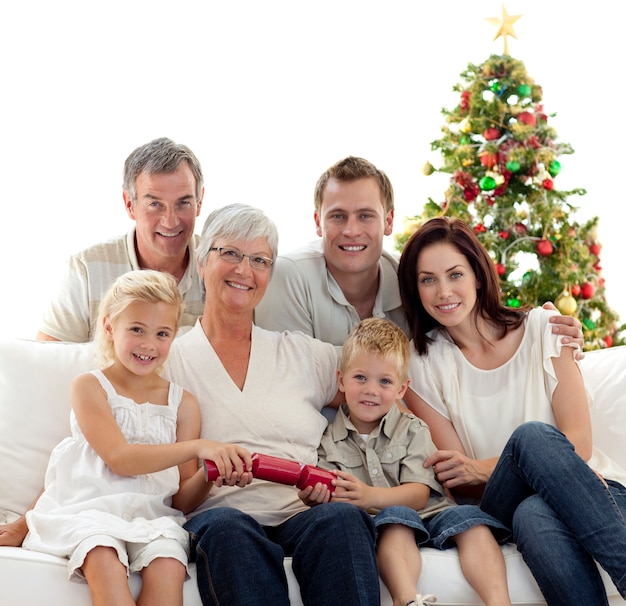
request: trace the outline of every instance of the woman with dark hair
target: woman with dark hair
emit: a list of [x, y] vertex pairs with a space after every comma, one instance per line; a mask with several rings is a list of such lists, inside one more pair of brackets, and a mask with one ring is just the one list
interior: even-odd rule
[[488, 253], [466, 224], [457, 219], [440, 217], [428, 221], [408, 240], [399, 265], [400, 291], [414, 346], [410, 370], [411, 384], [405, 395], [406, 405], [429, 425], [438, 452], [424, 463], [434, 468], [438, 480], [459, 500], [478, 498], [482, 508], [510, 527], [518, 547], [550, 605], [609, 604], [596, 561], [608, 572], [621, 595], [626, 598], [626, 473], [593, 446], [587, 396], [573, 347], [567, 347], [551, 331], [550, 318], [555, 312], [544, 309], [512, 309], [501, 305], [498, 275]]

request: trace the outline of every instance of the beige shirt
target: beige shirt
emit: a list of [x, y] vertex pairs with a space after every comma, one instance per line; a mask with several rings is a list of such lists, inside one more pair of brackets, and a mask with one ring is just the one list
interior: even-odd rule
[[[100, 302], [116, 278], [129, 271], [141, 269], [136, 255], [135, 244], [135, 229], [133, 228], [128, 234], [105, 242], [99, 243], [71, 256], [57, 293], [44, 314], [40, 331], [62, 341], [79, 342], [87, 342], [94, 339]], [[193, 236], [189, 249], [190, 262], [178, 286], [185, 303], [185, 310], [180, 322], [181, 332], [192, 326], [203, 311], [203, 285], [196, 264], [196, 247], [198, 236]]]
[[401, 412], [397, 406], [393, 406], [365, 441], [349, 419], [347, 405], [343, 404], [332, 423], [325, 431], [318, 449], [319, 466], [328, 470], [338, 469], [347, 471], [368, 485], [386, 488], [413, 482], [428, 485], [432, 489], [426, 507], [418, 512], [423, 519], [430, 517], [447, 508], [456, 504], [443, 496], [443, 489], [436, 479], [432, 468], [424, 468], [423, 463], [428, 456], [436, 451], [428, 427], [414, 415]]
[[[327, 267], [320, 238], [288, 254], [279, 255], [274, 266], [272, 276], [265, 295], [255, 310], [255, 324], [269, 330], [298, 330], [333, 345], [342, 346], [350, 331], [360, 318], [355, 308], [347, 300], [343, 292]], [[379, 263], [379, 287], [373, 310], [373, 317], [388, 319], [398, 324], [409, 337], [408, 327], [401, 303], [397, 275], [398, 263], [394, 256], [384, 250]]]

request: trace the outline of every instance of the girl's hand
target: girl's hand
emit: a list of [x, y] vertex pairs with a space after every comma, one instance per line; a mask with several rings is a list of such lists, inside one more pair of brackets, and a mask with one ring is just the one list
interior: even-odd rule
[[436, 478], [443, 487], [449, 490], [457, 487], [470, 485], [474, 486], [486, 484], [495, 466], [494, 460], [490, 460], [484, 461], [472, 459], [457, 451], [451, 450], [439, 450], [425, 460], [424, 467], [432, 467], [435, 473]]
[[218, 469], [219, 475], [214, 484], [219, 487], [224, 485], [244, 487], [252, 481], [252, 462], [251, 455], [247, 449], [235, 444], [224, 443], [208, 440], [199, 440], [198, 458], [202, 460], [205, 459], [213, 461]]

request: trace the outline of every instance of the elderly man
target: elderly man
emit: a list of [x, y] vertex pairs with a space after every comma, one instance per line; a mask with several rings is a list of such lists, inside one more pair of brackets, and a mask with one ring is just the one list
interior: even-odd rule
[[136, 224], [127, 235], [109, 241], [96, 244], [72, 256], [57, 294], [46, 311], [37, 338], [41, 340], [85, 342], [93, 339], [100, 300], [117, 277], [131, 270], [150, 269], [168, 272], [176, 278], [186, 305], [185, 314], [180, 324], [183, 328], [192, 326], [203, 310], [202, 287], [195, 260], [196, 239], [194, 231], [196, 217], [200, 214], [204, 190], [202, 172], [199, 161], [190, 149], [167, 138], [159, 138], [135, 149], [126, 160], [124, 168], [123, 198], [127, 214]]

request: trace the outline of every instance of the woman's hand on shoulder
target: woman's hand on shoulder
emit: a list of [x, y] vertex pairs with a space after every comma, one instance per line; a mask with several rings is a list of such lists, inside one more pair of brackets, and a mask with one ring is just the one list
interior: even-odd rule
[[[579, 361], [585, 357], [582, 351], [584, 344], [584, 339], [581, 322], [573, 316], [563, 315], [553, 315], [549, 320], [552, 325], [552, 333], [562, 335], [562, 343], [567, 345], [574, 343], [578, 345], [578, 350], [575, 355], [575, 359]], [[545, 302], [542, 307], [548, 310], [558, 311], [552, 302]]]

